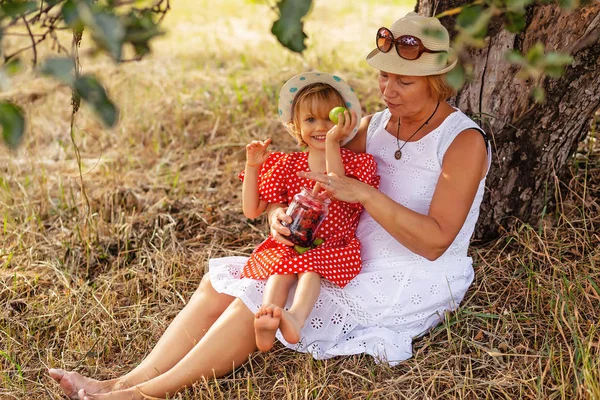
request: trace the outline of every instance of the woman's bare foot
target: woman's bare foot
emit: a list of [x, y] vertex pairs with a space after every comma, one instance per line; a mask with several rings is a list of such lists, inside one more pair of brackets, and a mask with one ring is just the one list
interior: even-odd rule
[[76, 372], [68, 372], [61, 369], [49, 369], [48, 372], [51, 378], [60, 384], [61, 389], [65, 395], [72, 399], [79, 399], [78, 392], [80, 389], [84, 389], [90, 393], [106, 393], [111, 391], [117, 380], [104, 381], [100, 381], [89, 378], [87, 378]]
[[292, 313], [288, 311], [280, 309], [281, 314], [281, 321], [279, 327], [284, 338], [287, 342], [291, 344], [295, 344], [299, 342], [300, 338], [300, 333], [303, 325], [297, 317]]
[[142, 400], [148, 398], [155, 398], [153, 397], [145, 397], [136, 387], [132, 387], [127, 389], [115, 391], [109, 393], [99, 394], [89, 394], [83, 389], [79, 390], [78, 396], [82, 400]]
[[276, 332], [279, 327], [282, 313], [280, 308], [274, 305], [262, 305], [256, 314], [256, 318], [254, 321], [255, 337], [257, 348], [261, 351], [267, 351], [271, 349], [275, 340], [275, 336]]

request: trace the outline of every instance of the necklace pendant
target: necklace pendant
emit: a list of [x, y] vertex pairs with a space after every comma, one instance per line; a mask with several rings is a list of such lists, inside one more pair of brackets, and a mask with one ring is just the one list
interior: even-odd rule
[[398, 149], [394, 154], [394, 156], [396, 160], [400, 160], [402, 157], [402, 153], [400, 149]]

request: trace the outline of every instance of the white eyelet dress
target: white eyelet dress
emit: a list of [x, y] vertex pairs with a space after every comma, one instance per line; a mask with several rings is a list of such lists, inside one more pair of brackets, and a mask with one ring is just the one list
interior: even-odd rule
[[[467, 254], [470, 239], [477, 221], [485, 183], [485, 178], [480, 184], [464, 225], [448, 250], [439, 258], [432, 262], [412, 252], [399, 243], [365, 212], [361, 216], [357, 232], [361, 245], [362, 271], [343, 289], [323, 279], [320, 295], [301, 333], [301, 341], [297, 344], [286, 343], [279, 333], [277, 337], [285, 346], [298, 351], [311, 353], [317, 360], [336, 356], [368, 353], [377, 361], [394, 365], [412, 356], [412, 340], [440, 322], [446, 310], [454, 310], [462, 300], [473, 279], [472, 260]], [[381, 179], [380, 190], [395, 201], [419, 213], [427, 214], [440, 171], [444, 155], [454, 138], [461, 132], [470, 128], [481, 129], [459, 110], [449, 115], [439, 127], [418, 141], [406, 143], [402, 149], [402, 160], [395, 160], [394, 153], [397, 148], [396, 138], [384, 130], [391, 116], [387, 109], [373, 116], [368, 129], [366, 151], [375, 157]], [[239, 277], [247, 257], [227, 257], [209, 260], [210, 281], [216, 290], [239, 298], [255, 313], [261, 305], [265, 282]], [[294, 295], [291, 291], [286, 307], [290, 306]], [[488, 148], [488, 162], [492, 159]]]

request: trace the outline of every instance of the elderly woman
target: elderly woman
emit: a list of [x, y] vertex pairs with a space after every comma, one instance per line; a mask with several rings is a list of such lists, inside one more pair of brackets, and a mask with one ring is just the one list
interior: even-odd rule
[[[302, 175], [321, 183], [333, 198], [349, 202], [360, 202], [365, 208], [356, 233], [362, 244], [362, 272], [344, 290], [323, 280], [320, 296], [297, 345], [283, 343], [296, 351], [310, 352], [317, 359], [364, 353], [393, 365], [412, 356], [412, 340], [440, 322], [446, 310], [456, 309], [473, 279], [472, 259], [466, 254], [477, 218], [491, 157], [485, 135], [473, 121], [445, 101], [452, 93], [443, 76], [455, 66], [456, 58], [449, 46], [448, 33], [437, 20], [410, 13], [390, 26], [377, 31], [377, 48], [367, 56], [367, 62], [379, 71], [379, 87], [387, 109], [362, 119], [359, 132], [347, 147], [358, 152], [368, 152], [376, 158], [381, 179], [380, 191], [351, 178], [312, 172]], [[256, 349], [253, 322], [262, 297], [264, 282], [238, 277], [246, 257], [231, 257], [210, 261], [210, 271], [188, 303], [173, 321], [150, 354], [133, 370], [124, 376], [106, 381], [97, 381], [75, 373], [52, 369], [49, 373], [69, 397], [85, 399], [141, 399], [145, 395], [163, 398], [203, 378], [220, 377], [245, 362]], [[269, 219], [273, 236], [283, 242], [289, 231], [280, 222], [291, 220], [284, 212], [286, 205], [271, 205]], [[444, 32], [443, 38], [423, 33], [432, 30]]]

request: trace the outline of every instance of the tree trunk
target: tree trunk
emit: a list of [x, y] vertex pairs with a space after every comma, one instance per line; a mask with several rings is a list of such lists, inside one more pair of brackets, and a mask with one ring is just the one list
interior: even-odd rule
[[[596, 2], [568, 13], [553, 4], [531, 6], [527, 11], [527, 26], [520, 34], [512, 34], [502, 29], [502, 20], [492, 20], [485, 48], [471, 50], [465, 55], [473, 64], [473, 79], [460, 90], [456, 97], [456, 105], [479, 121], [492, 138], [493, 162], [487, 182], [487, 193], [482, 206], [480, 219], [475, 236], [481, 240], [496, 237], [500, 226], [508, 227], [517, 219], [537, 226], [546, 208], [552, 208], [557, 181], [565, 177], [566, 167], [580, 142], [587, 135], [593, 113], [600, 108], [600, 2]], [[537, 42], [543, 43], [547, 51], [559, 51], [571, 54], [574, 60], [560, 79], [543, 77], [541, 83], [546, 92], [546, 101], [542, 104], [535, 104], [529, 95], [534, 82], [525, 82], [516, 78], [517, 68], [504, 60], [504, 53], [510, 49], [525, 53]], [[432, 5], [437, 4], [436, 13], [469, 3], [464, 0], [419, 0], [415, 10], [422, 15], [432, 15]], [[455, 21], [453, 17], [445, 17], [440, 20], [452, 34]]]

